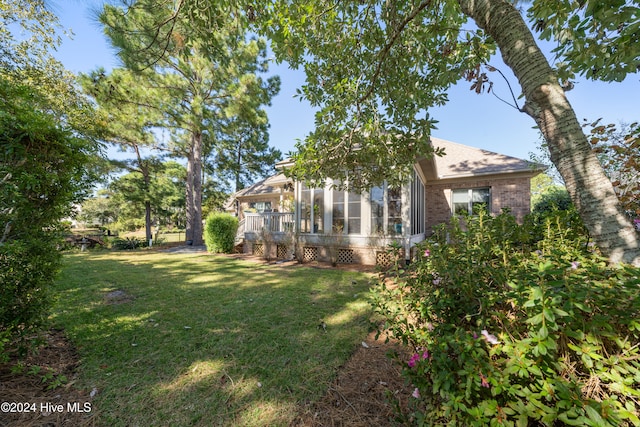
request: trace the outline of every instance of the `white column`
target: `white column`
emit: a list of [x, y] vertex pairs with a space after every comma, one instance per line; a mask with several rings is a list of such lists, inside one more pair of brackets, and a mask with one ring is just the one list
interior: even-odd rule
[[324, 213], [323, 211], [324, 219], [324, 234], [331, 234], [333, 231], [333, 220], [332, 216], [333, 204], [333, 193], [331, 188], [332, 180], [330, 179], [326, 179], [324, 189]]

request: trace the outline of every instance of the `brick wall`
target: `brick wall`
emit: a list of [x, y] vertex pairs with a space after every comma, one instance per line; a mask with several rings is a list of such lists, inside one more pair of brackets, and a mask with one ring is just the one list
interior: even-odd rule
[[504, 208], [508, 207], [519, 223], [530, 211], [530, 176], [513, 178], [489, 178], [485, 179], [471, 178], [467, 180], [459, 180], [444, 182], [427, 183], [425, 190], [426, 196], [426, 223], [427, 235], [431, 232], [433, 226], [448, 221], [452, 214], [451, 201], [452, 189], [484, 188], [489, 187], [491, 191], [491, 213], [498, 214]]

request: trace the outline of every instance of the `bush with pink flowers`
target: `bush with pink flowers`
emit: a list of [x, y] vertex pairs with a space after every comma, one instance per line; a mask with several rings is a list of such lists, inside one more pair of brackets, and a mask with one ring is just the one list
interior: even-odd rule
[[406, 379], [411, 384], [410, 413], [398, 414], [403, 422], [415, 425], [477, 426], [500, 425], [506, 426], [561, 425], [600, 426], [640, 425], [640, 269], [627, 266], [610, 266], [598, 255], [580, 226], [575, 211], [552, 211], [546, 216], [519, 226], [508, 212], [492, 217], [480, 211], [477, 215], [453, 220], [449, 226], [441, 228], [420, 248], [416, 262], [395, 279], [393, 286], [381, 285], [374, 293], [374, 307], [385, 318], [385, 328], [415, 351], [413, 357], [401, 361]]

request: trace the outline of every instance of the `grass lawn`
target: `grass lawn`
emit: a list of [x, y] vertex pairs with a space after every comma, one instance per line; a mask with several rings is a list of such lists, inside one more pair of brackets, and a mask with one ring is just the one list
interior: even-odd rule
[[[367, 334], [371, 312], [367, 299], [368, 277], [358, 273], [297, 267], [267, 266], [221, 256], [138, 251], [134, 252], [86, 252], [69, 255], [55, 290], [59, 296], [53, 315], [54, 324], [65, 329], [69, 337], [78, 347], [81, 359], [78, 387], [98, 391], [93, 402], [100, 426], [191, 425], [286, 426], [295, 416], [300, 404], [318, 399], [326, 390], [337, 371]], [[116, 300], [108, 298], [114, 291], [123, 291]], [[326, 323], [326, 330], [318, 325]]]

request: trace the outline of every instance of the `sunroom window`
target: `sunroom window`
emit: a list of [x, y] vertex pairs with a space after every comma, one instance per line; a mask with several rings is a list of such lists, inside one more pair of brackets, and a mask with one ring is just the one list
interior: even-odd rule
[[388, 188], [388, 234], [394, 235], [395, 234], [402, 234], [402, 211], [401, 188]]
[[303, 184], [302, 184], [300, 196], [300, 210], [301, 214], [300, 221], [300, 232], [305, 233], [324, 233], [324, 189], [312, 189]]
[[476, 188], [474, 189], [459, 189], [453, 190], [452, 197], [452, 206], [454, 214], [460, 215], [465, 214], [473, 215], [478, 206], [482, 205], [485, 210], [489, 213], [490, 201], [490, 188]]
[[371, 209], [371, 221], [372, 233], [380, 235], [385, 234], [384, 217], [385, 206], [384, 199], [384, 189], [381, 187], [374, 187], [371, 191], [370, 197]]
[[372, 233], [376, 234], [395, 235], [402, 234], [402, 194], [400, 188], [391, 188], [386, 185], [382, 187], [373, 187], [370, 193], [371, 213], [371, 219]]
[[332, 215], [332, 228], [334, 233], [343, 234], [362, 234], [362, 198], [360, 194], [346, 191], [337, 188], [339, 181], [334, 181]]

